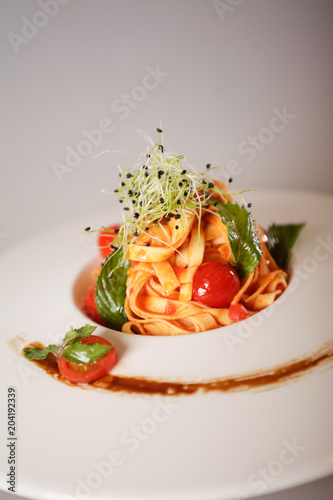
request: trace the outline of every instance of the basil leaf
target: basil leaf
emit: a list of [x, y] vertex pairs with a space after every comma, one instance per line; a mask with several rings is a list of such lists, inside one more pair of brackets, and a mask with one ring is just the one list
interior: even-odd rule
[[79, 364], [88, 364], [98, 360], [108, 353], [113, 346], [103, 345], [99, 343], [87, 344], [82, 344], [79, 342], [72, 342], [64, 348], [62, 352], [62, 356], [68, 361], [72, 363]]
[[106, 258], [106, 259], [97, 280], [95, 291], [95, 297], [97, 309], [106, 326], [120, 331], [123, 324], [128, 320], [124, 310], [124, 306], [126, 294], [127, 271], [130, 267], [130, 261], [124, 258], [123, 251], [121, 247], [119, 249]]
[[228, 202], [225, 204], [220, 201], [211, 200], [211, 203], [215, 205], [223, 223], [227, 226], [228, 238], [234, 262], [234, 266], [240, 278], [243, 278], [249, 275], [259, 263], [262, 254], [259, 237], [253, 220], [250, 213], [246, 210], [244, 206], [242, 207], [236, 203], [232, 203]]
[[291, 256], [293, 247], [301, 231], [306, 225], [305, 223], [295, 224], [278, 225], [274, 223], [268, 229], [268, 240], [267, 245], [269, 250], [277, 265], [282, 268], [287, 269]]
[[41, 360], [46, 358], [49, 353], [56, 355], [56, 345], [50, 345], [43, 349], [37, 348], [27, 348], [23, 350], [24, 352], [25, 357], [26, 357], [30, 360]]
[[87, 324], [86, 325], [78, 329], [73, 329], [73, 327], [67, 332], [64, 338], [63, 343], [64, 345], [73, 342], [74, 340], [79, 341], [84, 339], [88, 337], [94, 332], [97, 327]]

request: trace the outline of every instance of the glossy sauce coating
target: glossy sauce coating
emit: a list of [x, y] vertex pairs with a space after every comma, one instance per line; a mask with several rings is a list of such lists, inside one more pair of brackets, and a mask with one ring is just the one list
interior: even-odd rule
[[233, 299], [240, 289], [240, 283], [238, 275], [231, 265], [223, 261], [212, 260], [201, 264], [194, 275], [193, 284], [193, 300], [201, 303], [209, 307], [218, 308], [228, 308]]

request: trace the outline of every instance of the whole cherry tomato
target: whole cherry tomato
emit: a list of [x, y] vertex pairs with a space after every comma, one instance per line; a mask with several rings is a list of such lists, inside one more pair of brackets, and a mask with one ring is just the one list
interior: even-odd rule
[[99, 324], [104, 325], [104, 323], [97, 309], [94, 293], [95, 293], [95, 285], [92, 285], [89, 289], [87, 295], [86, 294], [84, 305], [84, 309], [88, 317], [94, 321]]
[[194, 276], [193, 283], [193, 290], [192, 297], [194, 301], [199, 302], [210, 307], [217, 308], [228, 308], [233, 299], [240, 289], [240, 283], [238, 275], [231, 265], [223, 261], [212, 260], [204, 263], [199, 266]]
[[107, 255], [108, 255], [113, 252], [113, 250], [110, 246], [112, 243], [119, 229], [119, 225], [112, 225], [107, 227], [110, 231], [106, 230], [101, 230], [98, 234], [98, 248], [99, 246], [101, 256], [105, 259]]

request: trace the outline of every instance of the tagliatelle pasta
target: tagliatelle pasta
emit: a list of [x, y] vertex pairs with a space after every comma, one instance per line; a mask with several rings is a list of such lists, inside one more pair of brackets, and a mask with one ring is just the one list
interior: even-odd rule
[[[147, 247], [139, 243], [133, 243], [125, 256], [132, 261], [132, 266], [129, 270], [126, 289], [125, 312], [129, 321], [122, 326], [122, 331], [128, 333], [138, 333], [144, 335], [178, 335], [205, 331], [234, 323], [228, 314], [228, 308], [209, 307], [192, 299], [193, 279], [198, 268], [202, 263], [212, 260], [226, 261], [233, 264], [227, 229], [214, 207], [210, 205], [209, 210], [203, 210], [201, 216], [190, 211], [179, 210], [180, 219], [162, 220], [146, 229], [144, 240]], [[267, 249], [264, 232], [257, 226], [262, 252], [262, 256], [258, 265], [249, 275], [241, 280], [240, 289], [232, 301], [232, 305], [238, 303], [242, 304], [250, 315], [270, 305], [287, 288], [288, 274], [278, 267]], [[158, 232], [158, 240], [153, 239]], [[224, 184], [223, 189], [227, 189]]]
[[126, 333], [157, 336], [196, 333], [223, 327], [245, 319], [272, 304], [287, 289], [289, 277], [287, 271], [292, 248], [304, 224], [270, 225], [266, 231], [256, 224], [248, 210], [252, 203], [247, 203], [240, 192], [230, 190], [228, 185], [233, 179], [223, 170], [226, 182], [212, 178], [211, 171], [218, 168], [207, 164], [204, 172], [199, 173], [179, 155], [166, 151], [161, 139], [162, 130], [158, 128], [159, 140], [155, 144], [146, 136], [152, 146], [144, 153], [139, 153], [139, 158], [131, 170], [120, 168], [119, 187], [113, 191], [123, 207], [123, 222], [117, 226], [102, 227], [99, 231], [99, 243], [104, 262], [93, 290], [89, 290], [84, 307], [92, 319], [109, 327]]
[[[93, 284], [87, 278], [85, 270], [75, 287], [76, 291], [83, 289], [85, 296], [83, 304], [75, 291], [76, 302], [90, 319], [106, 327], [132, 334], [156, 336], [174, 336], [209, 331], [243, 320], [272, 304], [285, 290], [288, 284], [288, 266], [293, 245], [305, 224], [273, 224], [265, 231], [256, 224], [248, 210], [251, 206], [238, 191], [231, 192], [226, 184], [210, 176], [210, 164], [206, 165], [206, 171], [200, 174], [179, 155], [166, 152], [160, 138], [162, 130], [158, 127], [159, 141], [143, 155], [131, 171], [120, 169], [119, 187], [114, 191], [123, 207], [123, 224], [99, 228], [98, 244], [103, 262], [92, 274]], [[105, 376], [117, 362], [117, 353], [109, 341], [93, 333], [96, 327], [88, 324], [78, 329], [70, 327], [60, 346], [35, 343], [24, 349], [24, 356], [41, 364], [49, 371], [49, 358], [54, 356], [53, 369], [56, 377], [74, 384], [87, 384]], [[242, 205], [233, 201], [233, 196], [240, 197]], [[229, 183], [233, 179], [224, 171]], [[84, 231], [91, 232], [89, 225]]]

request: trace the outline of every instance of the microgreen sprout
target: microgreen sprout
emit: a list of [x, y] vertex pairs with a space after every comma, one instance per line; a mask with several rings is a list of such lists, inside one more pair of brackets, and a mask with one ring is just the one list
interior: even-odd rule
[[[169, 220], [173, 217], [179, 218], [181, 213], [195, 212], [200, 223], [202, 212], [210, 209], [209, 201], [216, 193], [223, 197], [238, 196], [242, 197], [240, 192], [224, 190], [218, 187], [211, 176], [213, 170], [217, 168], [207, 164], [204, 173], [198, 173], [185, 159], [183, 155], [177, 155], [166, 150], [162, 143], [162, 130], [158, 128], [158, 141], [154, 144], [148, 137], [151, 146], [146, 153], [139, 154], [139, 158], [131, 170], [119, 167], [119, 186], [114, 190], [114, 194], [123, 207], [123, 221], [113, 243], [126, 249], [129, 245], [133, 244], [138, 236], [142, 233], [146, 233], [150, 225]], [[229, 174], [220, 169], [224, 174], [229, 180]], [[149, 238], [154, 239], [150, 234]], [[108, 230], [113, 234], [113, 230]]]

